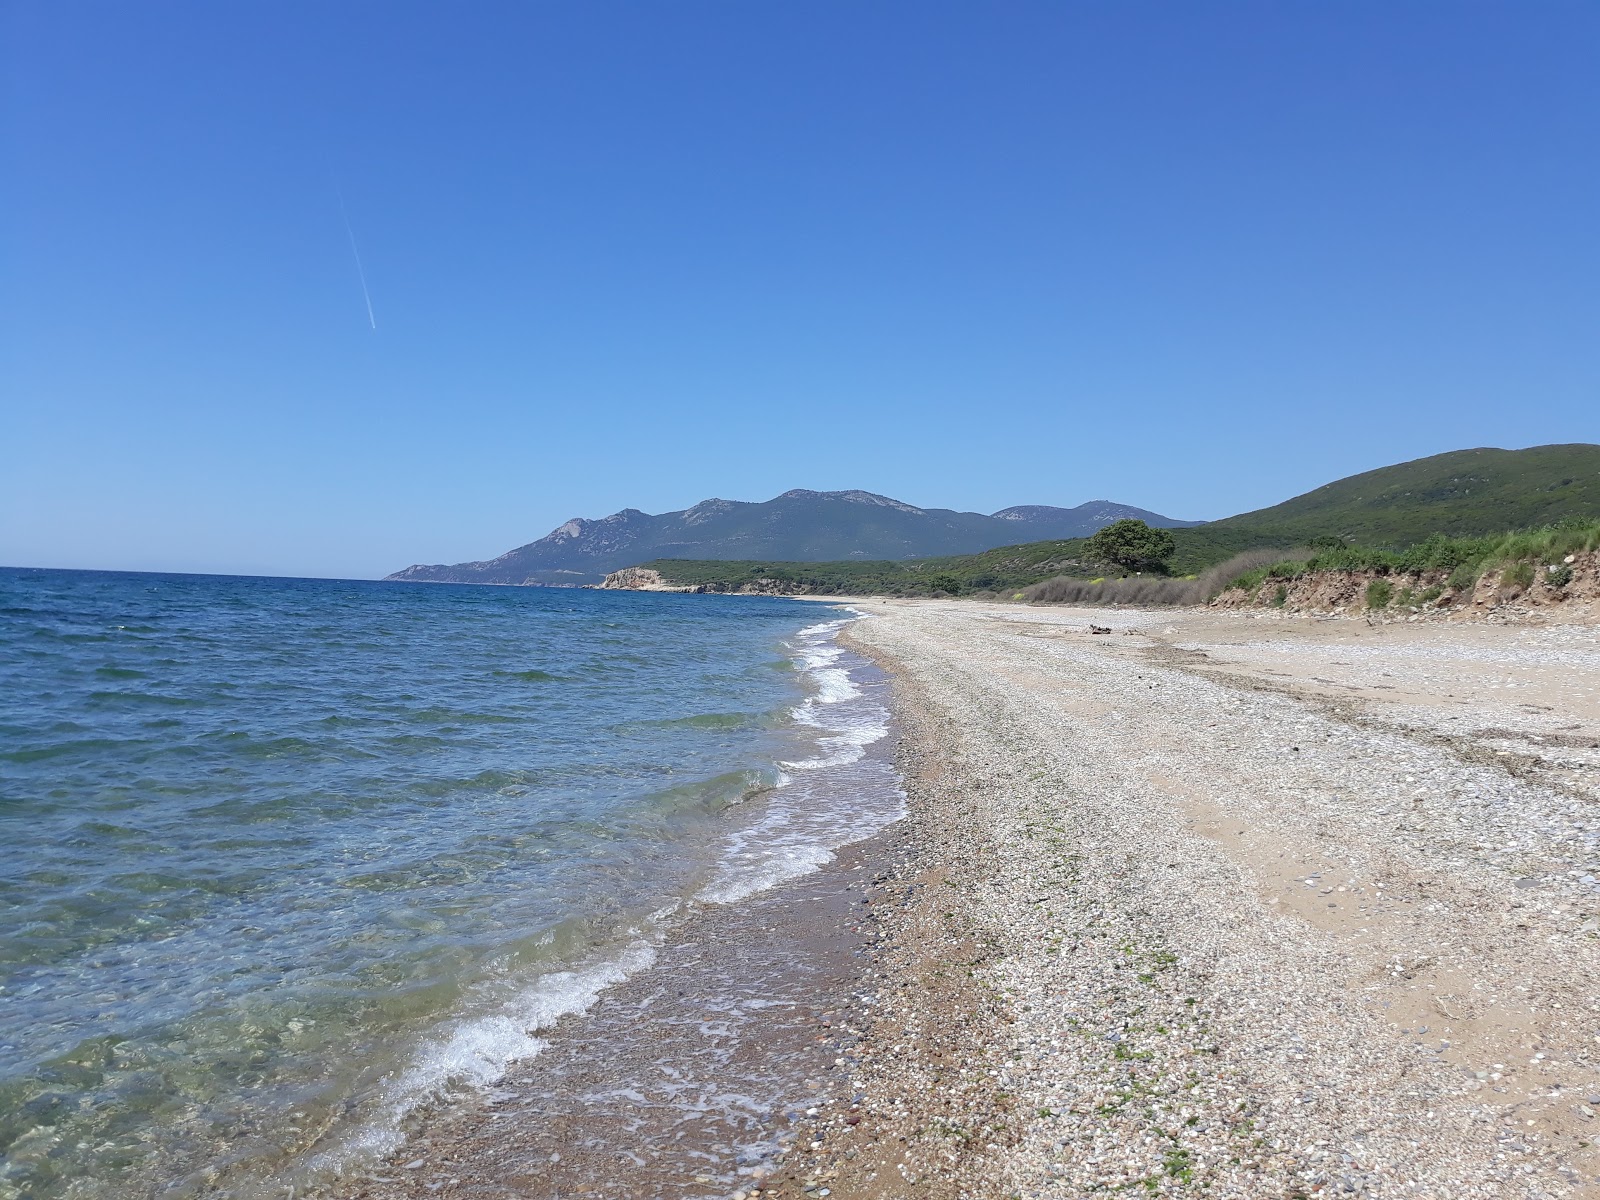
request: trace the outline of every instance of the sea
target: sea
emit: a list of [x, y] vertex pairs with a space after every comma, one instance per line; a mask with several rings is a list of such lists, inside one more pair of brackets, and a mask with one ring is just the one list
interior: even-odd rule
[[400, 1148], [415, 1113], [479, 1096], [622, 981], [653, 971], [662, 945], [711, 908], [750, 904], [903, 816], [905, 799], [881, 743], [891, 727], [882, 687], [863, 685], [872, 667], [834, 642], [852, 609], [778, 598], [264, 578], [0, 569], [0, 1199], [281, 1196], [359, 1172]]

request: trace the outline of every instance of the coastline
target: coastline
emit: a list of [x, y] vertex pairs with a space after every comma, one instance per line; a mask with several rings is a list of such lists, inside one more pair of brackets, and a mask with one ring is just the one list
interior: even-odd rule
[[646, 963], [601, 982], [582, 1004], [566, 1005], [524, 1032], [532, 1051], [499, 1071], [486, 1089], [453, 1088], [406, 1113], [394, 1140], [307, 1193], [356, 1200], [482, 1195], [612, 1195], [724, 1197], [775, 1173], [810, 1113], [848, 1105], [847, 1057], [868, 1003], [860, 982], [877, 937], [861, 895], [884, 873], [897, 838], [901, 799], [893, 768], [894, 733], [886, 705], [887, 679], [873, 664], [835, 644], [848, 618], [805, 627], [791, 643], [814, 691], [793, 710], [795, 722], [811, 731], [813, 759], [780, 763], [785, 781], [729, 812], [723, 861], [679, 910], [661, 920]]
[[[1157, 1195], [1547, 1197], [1600, 1195], [1600, 1161], [1590, 1140], [1599, 1118], [1600, 828], [1587, 814], [1600, 799], [1600, 694], [1579, 682], [1600, 659], [1594, 627], [1368, 626], [1225, 613], [1023, 608], [967, 602], [875, 601], [838, 638], [893, 679], [894, 753], [910, 808], [905, 819], [820, 868], [740, 904], [709, 908], [680, 930], [682, 956], [608, 991], [592, 1013], [556, 1028], [567, 1049], [529, 1060], [481, 1108], [458, 1107], [352, 1197], [639, 1195], [712, 1199], [1075, 1197], [1131, 1188]], [[705, 1157], [604, 1162], [571, 1116], [585, 1023], [608, 1021], [639, 1050], [696, 1021], [694, 984], [673, 996], [680, 967], [777, 995], [789, 987], [795, 1020], [763, 1023], [737, 1061], [760, 1073], [750, 1047], [806, 1064], [804, 1100], [760, 1114], [766, 1155], [707, 1168]], [[619, 1138], [650, 1141], [648, 1114], [613, 1112]]]
[[865, 1023], [863, 975], [877, 938], [860, 900], [885, 870], [898, 838], [890, 831], [840, 850], [834, 861], [739, 904], [709, 906], [678, 926], [660, 948], [655, 965], [609, 988], [587, 1012], [571, 1014], [542, 1032], [544, 1051], [513, 1066], [490, 1093], [421, 1113], [401, 1150], [368, 1172], [315, 1193], [350, 1200], [422, 1200], [427, 1197], [558, 1196], [724, 1197], [769, 1185], [809, 1124], [806, 1112], [846, 1112], [851, 1099], [848, 1072], [837, 1060], [854, 1054], [856, 1031]]

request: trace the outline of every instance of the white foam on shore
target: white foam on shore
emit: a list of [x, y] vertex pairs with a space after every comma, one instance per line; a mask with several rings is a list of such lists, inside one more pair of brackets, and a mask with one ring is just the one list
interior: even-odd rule
[[816, 744], [825, 752], [817, 757], [794, 761], [782, 760], [779, 765], [786, 770], [812, 770], [844, 765], [857, 761], [865, 755], [866, 748], [886, 736], [889, 730], [887, 722], [867, 721], [819, 736]]
[[502, 1079], [511, 1063], [535, 1057], [548, 1044], [536, 1034], [553, 1026], [561, 1017], [589, 1010], [605, 990], [652, 966], [656, 957], [655, 947], [641, 937], [612, 958], [577, 969], [553, 972], [540, 976], [509, 999], [493, 999], [493, 1011], [463, 1018], [418, 1048], [410, 1065], [389, 1082], [378, 1098], [374, 1115], [346, 1139], [315, 1157], [309, 1165], [314, 1172], [342, 1172], [357, 1163], [375, 1161], [395, 1152], [405, 1143], [405, 1119], [416, 1111], [467, 1089], [486, 1089]]
[[[763, 793], [760, 814], [729, 833], [712, 880], [694, 896], [704, 903], [733, 903], [831, 863], [838, 848], [871, 836], [906, 814], [904, 794], [890, 762], [867, 758], [867, 749], [890, 732], [890, 716], [882, 702], [862, 690], [850, 671], [867, 665], [833, 642], [839, 630], [864, 613], [803, 628], [790, 643], [793, 659], [812, 692], [790, 711], [796, 725], [816, 731], [810, 741], [818, 753], [795, 761], [779, 761], [776, 783]], [[309, 1161], [312, 1174], [345, 1173], [393, 1154], [405, 1144], [408, 1119], [418, 1111], [466, 1092], [491, 1090], [514, 1062], [537, 1056], [548, 1044], [539, 1035], [564, 1016], [588, 1011], [605, 990], [654, 965], [654, 941], [680, 905], [659, 909], [616, 956], [579, 968], [542, 974], [508, 997], [486, 989], [464, 1015], [417, 1048], [410, 1061], [382, 1089], [366, 1122]]]
[[797, 726], [814, 731], [808, 756], [779, 762], [787, 786], [769, 795], [760, 819], [730, 834], [716, 877], [696, 895], [702, 902], [732, 903], [830, 863], [839, 847], [871, 836], [904, 815], [904, 794], [890, 762], [868, 758], [868, 749], [890, 733], [890, 716], [883, 702], [864, 691], [851, 673], [868, 665], [835, 643], [838, 631], [862, 614], [806, 627], [790, 643], [794, 663], [806, 677], [812, 693], [790, 711]]

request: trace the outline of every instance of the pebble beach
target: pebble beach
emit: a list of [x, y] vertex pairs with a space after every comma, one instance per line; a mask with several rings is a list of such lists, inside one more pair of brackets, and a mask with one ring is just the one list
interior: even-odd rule
[[840, 1100], [813, 1119], [779, 1174], [743, 1195], [1073, 1197], [1117, 1193], [1226, 1196], [1564, 1197], [1600, 1195], [1600, 972], [1600, 692], [1600, 642], [1595, 626], [1382, 625], [1210, 612], [1044, 609], [945, 601], [871, 601], [844, 639], [894, 675], [909, 816], [886, 846], [884, 879], [868, 898], [877, 949]]

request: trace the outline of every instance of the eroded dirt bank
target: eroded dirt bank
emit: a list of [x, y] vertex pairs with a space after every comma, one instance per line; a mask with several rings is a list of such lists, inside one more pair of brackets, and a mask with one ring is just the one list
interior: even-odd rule
[[849, 636], [898, 672], [911, 821], [896, 879], [875, 897], [882, 930], [877, 1006], [848, 1066], [854, 1105], [825, 1113], [768, 1193], [927, 1197], [1083, 1196], [1127, 1189], [1154, 1195], [1515, 1197], [1600, 1195], [1600, 943], [1600, 638], [1592, 625], [1529, 629], [1266, 620], [1239, 613], [1156, 614], [929, 602], [870, 602]]

